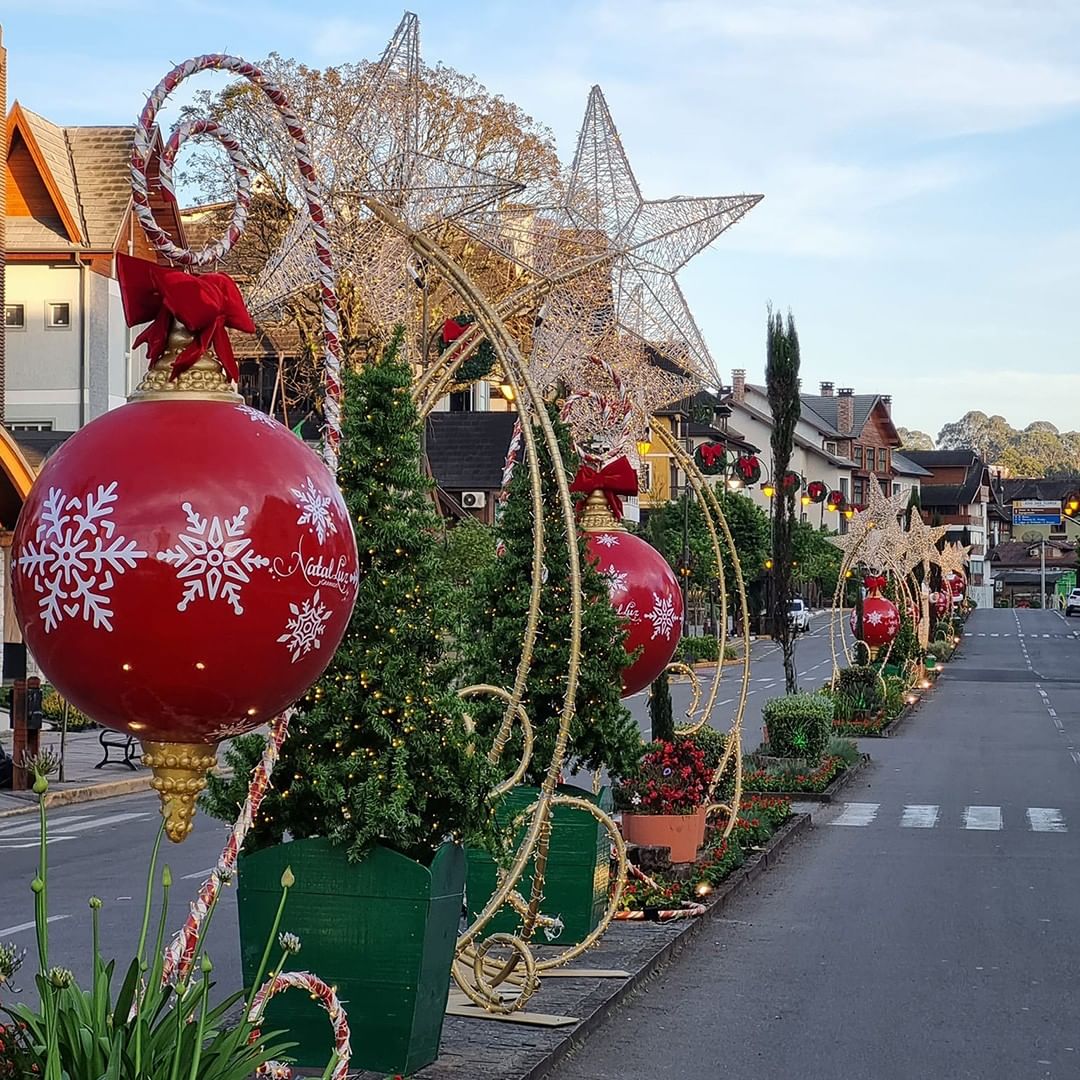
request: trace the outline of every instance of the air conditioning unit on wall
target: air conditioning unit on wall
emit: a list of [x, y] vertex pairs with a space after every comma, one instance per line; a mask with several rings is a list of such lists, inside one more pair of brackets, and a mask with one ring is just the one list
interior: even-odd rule
[[464, 509], [480, 509], [486, 506], [486, 492], [480, 491], [468, 491], [461, 494], [461, 504]]

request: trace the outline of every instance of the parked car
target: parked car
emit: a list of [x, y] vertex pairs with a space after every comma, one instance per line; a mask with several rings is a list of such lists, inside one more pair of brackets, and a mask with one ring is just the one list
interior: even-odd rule
[[802, 599], [797, 599], [790, 602], [788, 615], [789, 623], [796, 632], [808, 631], [810, 627], [810, 610]]
[[1071, 591], [1066, 601], [1065, 612], [1065, 616], [1072, 616], [1075, 612], [1080, 614], [1080, 587]]

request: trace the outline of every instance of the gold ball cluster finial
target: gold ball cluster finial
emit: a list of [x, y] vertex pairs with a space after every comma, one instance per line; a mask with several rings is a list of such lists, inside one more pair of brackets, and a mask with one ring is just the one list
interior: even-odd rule
[[176, 379], [171, 378], [173, 364], [181, 352], [194, 341], [193, 333], [174, 319], [167, 341], [165, 352], [150, 368], [129, 398], [132, 402], [155, 400], [217, 400], [233, 403], [242, 403], [243, 399], [211, 350], [203, 355], [188, 369], [180, 373]]
[[182, 842], [192, 830], [197, 798], [207, 785], [207, 774], [216, 764], [216, 745], [166, 742], [148, 740], [144, 742], [143, 763], [153, 771], [151, 786], [159, 793], [166, 834], [170, 840], [176, 843]]

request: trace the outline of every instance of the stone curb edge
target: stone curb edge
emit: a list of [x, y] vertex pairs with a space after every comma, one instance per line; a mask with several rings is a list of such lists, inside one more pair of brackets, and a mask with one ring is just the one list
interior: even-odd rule
[[655, 954], [575, 1027], [570, 1033], [543, 1058], [515, 1080], [543, 1080], [610, 1017], [620, 1005], [641, 986], [668, 965], [717, 913], [721, 912], [740, 891], [758, 878], [794, 840], [812, 828], [811, 815], [796, 814], [775, 833], [764, 849], [751, 857], [717, 890], [716, 897], [703, 916], [687, 920], [683, 931], [659, 948]]
[[[78, 804], [108, 798], [137, 793], [150, 790], [150, 775], [131, 777], [119, 780], [52, 791], [47, 794], [45, 802], [46, 808]], [[37, 799], [31, 798], [25, 806], [0, 811], [0, 819], [30, 813], [37, 810]]]

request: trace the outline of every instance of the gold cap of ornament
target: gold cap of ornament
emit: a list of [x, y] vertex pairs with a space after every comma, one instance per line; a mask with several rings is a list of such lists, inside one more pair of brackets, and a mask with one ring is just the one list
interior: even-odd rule
[[597, 490], [589, 494], [579, 520], [579, 528], [584, 532], [622, 532], [626, 531], [625, 527], [618, 521], [612, 512], [605, 495], [602, 491]]
[[207, 787], [207, 774], [216, 764], [217, 744], [198, 744], [145, 740], [143, 744], [143, 763], [153, 771], [151, 786], [159, 793], [166, 834], [170, 840], [176, 843], [182, 842], [192, 830], [197, 797]]
[[173, 320], [163, 355], [152, 365], [128, 400], [134, 402], [157, 400], [213, 400], [231, 403], [242, 403], [244, 399], [237, 391], [236, 384], [230, 380], [212, 350], [207, 352], [174, 379], [170, 378], [174, 362], [182, 351], [195, 340], [193, 334], [178, 321]]

